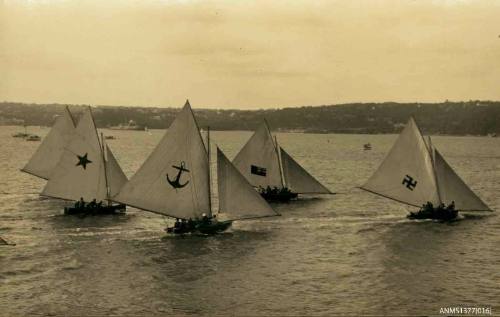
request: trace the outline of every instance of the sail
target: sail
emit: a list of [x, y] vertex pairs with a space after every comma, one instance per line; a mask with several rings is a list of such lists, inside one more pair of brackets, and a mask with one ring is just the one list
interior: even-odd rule
[[283, 170], [286, 185], [292, 192], [306, 194], [306, 193], [323, 194], [331, 194], [331, 192], [324, 186], [320, 183], [312, 176], [289, 155], [284, 149], [280, 147]]
[[55, 123], [34, 154], [26, 165], [21, 170], [25, 172], [44, 179], [49, 179], [50, 176], [53, 170], [60, 159], [64, 150], [64, 147], [72, 136], [75, 128], [74, 122], [67, 106], [62, 115], [57, 117]]
[[219, 148], [217, 148], [217, 172], [219, 199], [219, 212], [228, 215], [232, 220], [276, 216], [278, 215], [260, 195], [249, 183], [245, 178], [233, 165]]
[[268, 186], [273, 187], [275, 186], [279, 188], [283, 187], [281, 176], [279, 160], [277, 151], [267, 124], [264, 122], [255, 132], [249, 140], [236, 156], [233, 161], [234, 165], [245, 178], [255, 187], [261, 186], [265, 188]]
[[199, 217], [203, 214], [211, 215], [209, 196], [208, 156], [190, 105], [188, 101], [169, 128], [158, 145], [137, 172], [122, 188], [118, 194], [113, 200], [138, 208], [174, 217], [187, 219]]
[[60, 160], [56, 166], [43, 190], [42, 195], [69, 200], [78, 200], [82, 197], [86, 201], [90, 201], [95, 198], [99, 202], [107, 199], [106, 181], [104, 171], [103, 156], [94, 121], [89, 107], [84, 112], [82, 117], [75, 130], [75, 133], [66, 145]]
[[462, 180], [454, 171], [441, 155], [437, 149], [434, 148], [435, 166], [437, 181], [442, 202], [447, 205], [454, 201], [456, 210], [468, 210], [481, 211], [485, 210], [492, 211]]
[[439, 204], [439, 201], [431, 157], [429, 153], [427, 145], [422, 136], [413, 118], [411, 118], [404, 130], [401, 133], [391, 150], [378, 169], [365, 184], [360, 188], [400, 202], [419, 207], [429, 201], [435, 204]]
[[109, 197], [115, 196], [126, 182], [127, 182], [127, 178], [123, 171], [119, 165], [111, 150], [107, 144], [105, 144], [106, 152], [106, 172], [107, 180], [109, 191]]

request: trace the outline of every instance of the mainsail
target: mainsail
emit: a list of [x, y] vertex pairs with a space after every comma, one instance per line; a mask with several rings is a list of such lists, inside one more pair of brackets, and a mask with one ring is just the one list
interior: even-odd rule
[[217, 147], [217, 171], [219, 202], [219, 212], [228, 215], [233, 220], [255, 218], [274, 216], [278, 215], [260, 195], [257, 191], [255, 191], [247, 180], [235, 167], [227, 158], [221, 150]]
[[21, 170], [25, 172], [44, 179], [49, 179], [52, 172], [59, 161], [64, 151], [65, 146], [74, 134], [75, 126], [74, 122], [68, 107], [66, 107], [64, 112], [61, 116], [57, 117], [54, 125], [27, 164]]
[[268, 186], [281, 188], [283, 185], [280, 168], [280, 164], [277, 150], [272, 138], [270, 131], [266, 122], [263, 122], [241, 150], [236, 156], [233, 161], [234, 165], [245, 178], [255, 187], [260, 186], [264, 188]]
[[433, 167], [432, 160], [427, 145], [412, 117], [387, 156], [378, 169], [361, 189], [363, 189], [385, 197], [411, 205], [419, 207], [428, 202], [432, 202], [435, 206], [440, 203]]
[[210, 193], [208, 169], [208, 156], [189, 102], [187, 101], [184, 107], [171, 125], [158, 145], [136, 173], [122, 188], [113, 200], [135, 207], [173, 217], [186, 219], [200, 217], [204, 214], [211, 216], [210, 203]]
[[324, 186], [320, 183], [312, 176], [289, 155], [284, 149], [280, 147], [283, 172], [284, 177], [286, 186], [293, 192], [297, 193], [306, 194], [331, 194], [330, 190], [329, 190]]
[[456, 210], [473, 211], [491, 211], [491, 209], [470, 189], [448, 164], [436, 148], [434, 148], [435, 168], [441, 201], [447, 205], [454, 201]]
[[379, 168], [362, 188], [368, 191], [411, 205], [419, 207], [428, 202], [436, 206], [442, 203], [448, 205], [454, 202], [456, 210], [474, 211], [491, 210], [462, 180], [447, 163], [438, 150], [433, 147], [430, 137], [426, 143], [412, 117], [391, 150]]
[[106, 181], [102, 151], [90, 107], [85, 110], [83, 115], [75, 130], [75, 133], [66, 145], [60, 160], [51, 175], [41, 195], [70, 200], [78, 200], [82, 197], [85, 201], [89, 201], [93, 199], [100, 201], [108, 199]]

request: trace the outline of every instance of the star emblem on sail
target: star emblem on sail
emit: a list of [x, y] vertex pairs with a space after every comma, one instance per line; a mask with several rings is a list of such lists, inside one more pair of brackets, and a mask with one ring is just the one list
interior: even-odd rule
[[[172, 217], [184, 219], [199, 218], [204, 214], [210, 217], [212, 213], [210, 172], [209, 156], [190, 105], [188, 100], [185, 105], [168, 129], [159, 143], [143, 164], [114, 198], [115, 201], [139, 208], [148, 211]], [[219, 212], [226, 214], [231, 220], [267, 216], [273, 216], [278, 215], [254, 190], [245, 179], [218, 149], [218, 160]], [[169, 182], [170, 186], [165, 186], [165, 176], [175, 168], [178, 174], [175, 178], [171, 175]], [[185, 184], [181, 179], [188, 172], [184, 170], [189, 170], [189, 185], [177, 190], [178, 186]]]
[[[98, 201], [110, 200], [111, 196], [117, 193], [127, 179], [107, 144], [102, 139], [102, 144], [99, 138], [90, 107], [84, 109], [83, 115], [67, 143], [64, 146], [63, 151], [59, 160], [51, 174], [45, 187], [41, 195], [69, 200], [78, 200], [82, 197], [86, 201], [90, 201], [94, 199]], [[77, 159], [76, 165], [75, 158]]]
[[83, 154], [85, 155], [79, 156], [81, 155], [76, 155], [78, 159], [76, 166], [82, 166], [82, 167], [85, 171], [87, 164], [89, 164], [93, 162], [88, 159], [88, 153]]
[[292, 192], [302, 194], [332, 194], [332, 192], [317, 180], [285, 151], [282, 147], [278, 146], [272, 136], [267, 122], [264, 120], [233, 160], [233, 163], [242, 175], [255, 187], [275, 187], [279, 188], [288, 187]]
[[427, 142], [422, 135], [414, 119], [410, 118], [408, 123], [401, 133], [393, 146], [380, 166], [364, 185], [359, 188], [412, 206], [420, 207], [430, 201], [435, 207], [442, 203], [448, 205], [454, 200], [456, 210], [467, 211], [492, 211], [489, 207], [471, 190], [444, 159], [440, 152], [432, 145], [430, 136]]

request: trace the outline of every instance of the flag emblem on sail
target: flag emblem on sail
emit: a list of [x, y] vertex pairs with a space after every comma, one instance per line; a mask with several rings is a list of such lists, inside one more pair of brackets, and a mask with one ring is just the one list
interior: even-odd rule
[[406, 175], [402, 182], [402, 184], [406, 186], [406, 188], [412, 191], [414, 190], [418, 182], [411, 177], [412, 176]]
[[251, 165], [251, 174], [252, 174], [260, 176], [266, 176], [267, 172], [267, 169], [263, 167], [260, 167], [255, 165]]
[[182, 173], [185, 172], [189, 173], [190, 171], [186, 168], [185, 167], [185, 163], [183, 160], [179, 165], [179, 166], [172, 165], [173, 168], [178, 170], [178, 171], [177, 175], [173, 181], [172, 181], [167, 172], [167, 180], [170, 185], [174, 188], [177, 189], [185, 187], [189, 182], [189, 180], [188, 180], [183, 184], [182, 185], [180, 181]]
[[85, 171], [88, 163], [89, 164], [93, 162], [88, 159], [88, 153], [84, 153], [86, 154], [82, 156], [78, 155], [77, 154], [78, 162], [76, 165], [77, 166], [82, 166]]
[[233, 160], [233, 164], [244, 177], [249, 181], [252, 186], [256, 187], [260, 186], [264, 188], [268, 186], [282, 188], [283, 185], [280, 168], [280, 164], [277, 150], [273, 140], [267, 123], [264, 121], [255, 132]]

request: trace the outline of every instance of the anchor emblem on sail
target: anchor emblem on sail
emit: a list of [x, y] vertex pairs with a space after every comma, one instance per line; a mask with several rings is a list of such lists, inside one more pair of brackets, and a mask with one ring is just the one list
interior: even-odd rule
[[180, 183], [181, 176], [183, 172], [190, 172], [189, 170], [185, 168], [185, 163], [186, 162], [182, 161], [179, 166], [172, 165], [172, 167], [178, 170], [178, 172], [174, 180], [171, 180], [167, 172], [167, 175], [166, 173], [168, 183], [175, 189], [182, 188], [186, 186], [189, 182], [189, 180], [187, 181], [183, 184]]

